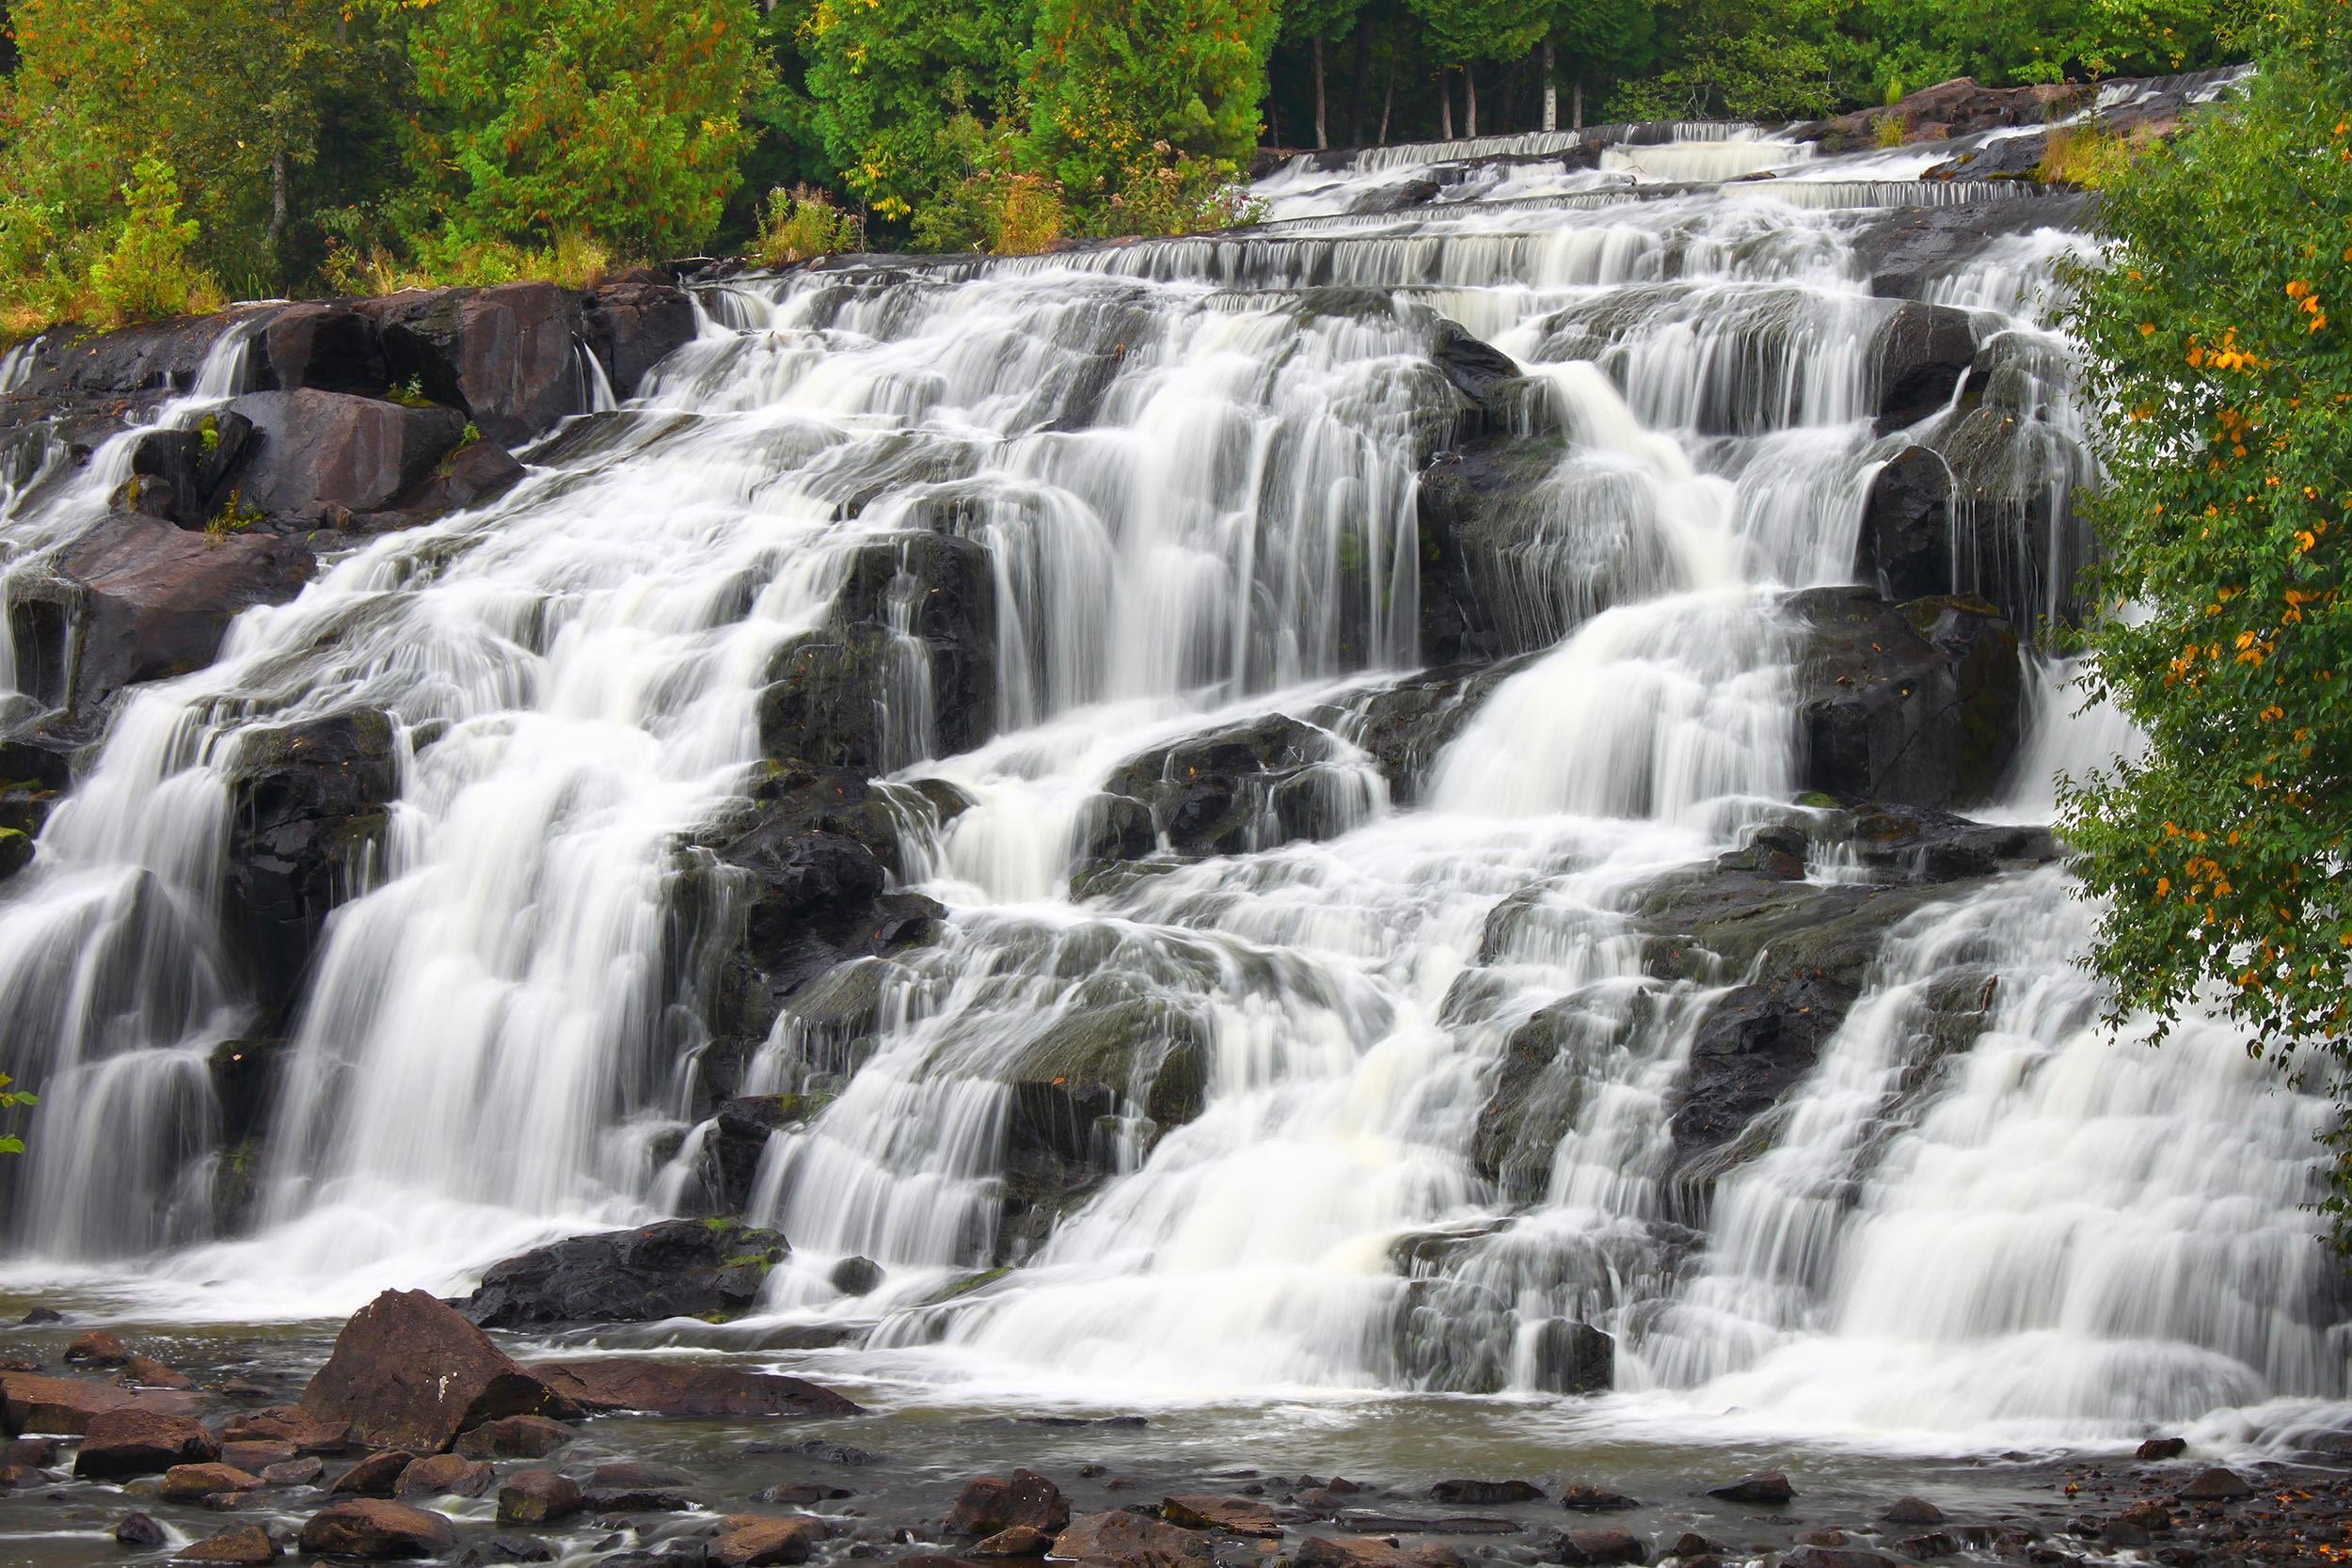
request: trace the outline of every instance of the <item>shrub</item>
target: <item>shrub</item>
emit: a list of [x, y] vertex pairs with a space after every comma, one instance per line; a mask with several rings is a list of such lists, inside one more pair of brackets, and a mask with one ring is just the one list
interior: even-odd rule
[[766, 200], [761, 227], [751, 245], [750, 258], [765, 268], [780, 268], [822, 257], [858, 250], [863, 245], [863, 224], [857, 216], [835, 206], [828, 194], [801, 183], [789, 188], [772, 188]]
[[158, 157], [141, 157], [121, 192], [128, 213], [111, 249], [90, 265], [89, 285], [101, 325], [112, 326], [158, 316], [218, 309], [223, 302], [218, 284], [191, 260], [199, 227], [195, 220], [179, 217], [179, 185], [171, 167]]

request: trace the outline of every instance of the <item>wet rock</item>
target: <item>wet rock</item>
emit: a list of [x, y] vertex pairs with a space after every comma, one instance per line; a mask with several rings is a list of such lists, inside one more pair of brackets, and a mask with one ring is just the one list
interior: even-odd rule
[[223, 1442], [280, 1442], [292, 1445], [299, 1454], [341, 1452], [352, 1444], [349, 1421], [322, 1416], [294, 1405], [281, 1405], [232, 1416], [220, 1429]]
[[1556, 1560], [1572, 1565], [1597, 1564], [1639, 1564], [1647, 1562], [1646, 1548], [1642, 1541], [1628, 1530], [1615, 1528], [1573, 1529], [1565, 1531]]
[[2153, 1437], [2140, 1442], [2134, 1456], [2141, 1461], [2164, 1461], [2178, 1458], [2185, 1454], [2187, 1446], [2185, 1439], [2177, 1437]]
[[1947, 807], [1985, 798], [1997, 788], [2019, 741], [2023, 696], [2015, 637], [1988, 602], [1949, 596], [1890, 605], [1867, 589], [1818, 589], [1792, 595], [1788, 605], [1803, 628], [1804, 652], [1799, 673], [1805, 788], [1899, 804]]
[[[387, 807], [398, 789], [398, 745], [391, 719], [377, 709], [358, 710], [246, 733], [239, 737], [230, 767], [231, 813], [224, 887], [225, 922], [265, 1005], [274, 1011], [286, 1007], [309, 967], [326, 917], [363, 879], [387, 827]], [[262, 1077], [243, 1119], [256, 1126], [268, 1099], [271, 1055], [254, 1061]]]
[[[1130, 1568], [1176, 1568], [1186, 1563], [1206, 1565], [1214, 1559], [1211, 1547], [1199, 1532], [1131, 1513], [1104, 1513], [1078, 1517], [1057, 1535], [1055, 1557], [1083, 1562], [1119, 1562]], [[1293, 1560], [1304, 1564], [1303, 1551]]]
[[2091, 460], [2069, 424], [2049, 405], [2047, 387], [2066, 384], [2072, 369], [2047, 345], [2015, 332], [1994, 339], [1983, 350], [1979, 404], [1921, 433], [1951, 469], [1957, 588], [1990, 602], [2024, 634], [2040, 638], [2047, 623], [2072, 625], [2081, 617], [2084, 568], [2096, 559], [2096, 540], [2070, 500], [2077, 487], [2095, 481]]
[[785, 1237], [768, 1230], [690, 1219], [666, 1221], [634, 1229], [571, 1237], [492, 1265], [463, 1307], [468, 1316], [485, 1327], [514, 1329], [577, 1323], [646, 1322], [674, 1317], [734, 1316], [755, 1303], [770, 1268], [789, 1252]]
[[1532, 552], [1529, 542], [1541, 535], [1549, 484], [1567, 449], [1562, 437], [1496, 434], [1467, 441], [1437, 457], [1422, 473], [1417, 493], [1422, 658], [1434, 666], [1480, 665], [1552, 644], [1566, 631], [1566, 617], [1547, 587], [1572, 575], [1563, 569], [1571, 558]]
[[63, 1446], [58, 1438], [46, 1436], [21, 1436], [9, 1440], [0, 1456], [8, 1465], [44, 1468], [56, 1463]]
[[355, 1499], [333, 1504], [306, 1522], [299, 1537], [302, 1551], [321, 1556], [342, 1556], [369, 1560], [437, 1557], [455, 1546], [455, 1533], [445, 1516], [401, 1503], [380, 1499]]
[[865, 1468], [888, 1463], [885, 1455], [832, 1440], [810, 1438], [788, 1443], [756, 1443], [746, 1446], [745, 1455], [789, 1454], [840, 1466]]
[[1934, 1504], [1915, 1496], [1907, 1496], [1898, 1498], [1883, 1511], [1880, 1517], [1887, 1523], [1905, 1526], [1938, 1525], [1946, 1521], [1946, 1513]]
[[1497, 1505], [1536, 1500], [1544, 1497], [1541, 1488], [1522, 1480], [1502, 1480], [1454, 1479], [1438, 1481], [1429, 1489], [1433, 1500], [1454, 1505]]
[[972, 1555], [978, 1558], [1022, 1558], [1043, 1557], [1053, 1549], [1054, 1538], [1050, 1533], [1028, 1525], [1015, 1525], [984, 1539], [972, 1547]]
[[1296, 1568], [1423, 1568], [1414, 1556], [1382, 1541], [1360, 1536], [1310, 1537], [1302, 1542], [1291, 1559]]
[[850, 1257], [840, 1259], [829, 1273], [828, 1281], [834, 1290], [850, 1296], [865, 1296], [880, 1288], [884, 1278], [884, 1272], [880, 1265], [864, 1257]]
[[491, 439], [512, 448], [548, 431], [566, 416], [585, 411], [585, 397], [574, 348], [582, 325], [579, 299], [548, 283], [527, 282], [491, 287], [407, 292], [354, 306], [380, 325], [389, 377], [395, 385], [414, 379], [426, 396], [462, 411]]
[[79, 1479], [110, 1480], [161, 1473], [177, 1465], [211, 1464], [218, 1459], [218, 1441], [193, 1418], [118, 1406], [89, 1416], [73, 1469]]
[[439, 462], [461, 443], [467, 420], [451, 408], [421, 407], [340, 393], [305, 389], [254, 394], [235, 401], [230, 410], [251, 422], [254, 433], [237, 486], [240, 502], [270, 517], [303, 526], [318, 526], [349, 514], [367, 514], [388, 508], [428, 478]]
[[1780, 1558], [1780, 1568], [1899, 1568], [1895, 1560], [1876, 1551], [1852, 1546], [1828, 1546], [1808, 1544], [1798, 1545]]
[[2181, 1488], [2178, 1496], [2184, 1502], [2236, 1501], [2254, 1496], [2256, 1490], [2235, 1472], [2222, 1467], [2212, 1467], [2204, 1470]]
[[1034, 1204], [1042, 1199], [1049, 1214], [1110, 1168], [1113, 1161], [1100, 1132], [1108, 1117], [1140, 1115], [1151, 1122], [1151, 1140], [1196, 1118], [1205, 1102], [1207, 1060], [1201, 1022], [1159, 996], [1131, 996], [1113, 1001], [1106, 987], [1086, 1005], [1067, 1008], [1038, 1031], [997, 1073], [1012, 1089], [1006, 1147], [1020, 1190], [1008, 1196]]
[[1060, 1531], [1071, 1520], [1069, 1501], [1050, 1480], [1028, 1469], [1014, 1469], [1009, 1480], [984, 1476], [964, 1483], [948, 1516], [946, 1528], [954, 1534], [992, 1536], [1019, 1524], [1051, 1533]]
[[120, 1367], [130, 1360], [130, 1354], [119, 1339], [103, 1330], [89, 1330], [79, 1336], [70, 1343], [62, 1357], [68, 1364], [78, 1363], [100, 1368]]
[[183, 528], [202, 530], [223, 512], [233, 486], [254, 447], [252, 420], [231, 408], [211, 410], [191, 426], [159, 428], [138, 437], [130, 453], [131, 477], [117, 493], [116, 501], [125, 510], [172, 521]]
[[1559, 1318], [1546, 1321], [1537, 1331], [1534, 1353], [1533, 1386], [1543, 1391], [1566, 1394], [1587, 1394], [1606, 1391], [1613, 1386], [1615, 1343], [1612, 1336], [1587, 1323]]
[[1529, 387], [1516, 359], [1476, 338], [1451, 321], [1440, 319], [1432, 337], [1429, 356], [1451, 386], [1478, 409], [1486, 423], [1508, 429], [1516, 412], [1524, 422]]
[[1750, 1473], [1725, 1485], [1708, 1489], [1708, 1496], [1744, 1505], [1770, 1507], [1783, 1506], [1791, 1501], [1796, 1493], [1785, 1474], [1777, 1471], [1764, 1470]]
[[708, 1560], [719, 1568], [762, 1568], [775, 1564], [797, 1564], [806, 1562], [825, 1534], [821, 1523], [807, 1517], [781, 1519], [751, 1515], [731, 1515], [722, 1520], [719, 1533], [708, 1548]]
[[1879, 397], [1874, 432], [1880, 436], [1914, 424], [1946, 405], [1977, 356], [1974, 328], [1965, 310], [1907, 300], [1877, 330], [1868, 352]]
[[1221, 1531], [1232, 1534], [1279, 1540], [1284, 1529], [1274, 1509], [1265, 1503], [1249, 1499], [1194, 1494], [1165, 1497], [1160, 1512], [1168, 1522], [1190, 1529]]
[[385, 1291], [347, 1321], [327, 1361], [304, 1390], [299, 1408], [320, 1421], [347, 1423], [354, 1436], [371, 1445], [405, 1447], [421, 1453], [442, 1452], [465, 1429], [517, 1414], [560, 1418], [577, 1414], [577, 1406], [510, 1359], [459, 1313], [422, 1291]]
[[281, 1554], [276, 1542], [258, 1525], [245, 1525], [227, 1530], [184, 1546], [170, 1560], [176, 1564], [197, 1564], [211, 1568], [253, 1568], [278, 1560]]
[[124, 1515], [115, 1526], [112, 1534], [119, 1544], [136, 1548], [144, 1548], [164, 1545], [168, 1539], [163, 1528], [151, 1515], [135, 1511]]
[[1871, 217], [1854, 236], [1854, 254], [1870, 279], [1871, 292], [1883, 298], [1925, 299], [1937, 284], [1971, 262], [1991, 240], [2044, 228], [2082, 230], [2088, 215], [2088, 198], [2076, 193], [2039, 193], [1998, 202], [1895, 208]]
[[380, 395], [391, 383], [378, 325], [369, 314], [337, 302], [301, 302], [284, 308], [272, 315], [259, 336], [255, 368], [269, 388], [283, 391], [311, 388], [328, 392]]
[[751, 1500], [757, 1502], [808, 1508], [821, 1502], [845, 1498], [853, 1495], [850, 1489], [805, 1482], [779, 1482], [751, 1494]]
[[438, 1454], [417, 1459], [401, 1470], [391, 1491], [393, 1496], [402, 1499], [445, 1496], [475, 1497], [487, 1494], [495, 1483], [495, 1472], [489, 1464], [454, 1454]]
[[672, 1488], [642, 1486], [593, 1486], [582, 1490], [583, 1510], [596, 1515], [690, 1512], [697, 1506], [695, 1499], [688, 1494]]
[[[771, 758], [880, 775], [925, 755], [946, 756], [972, 749], [992, 734], [995, 701], [995, 578], [986, 547], [958, 535], [907, 532], [858, 547], [822, 629], [787, 644], [772, 659], [757, 706], [762, 750]], [[908, 692], [925, 692], [929, 704], [919, 714], [906, 712]]]
[[335, 1494], [390, 1498], [394, 1494], [400, 1478], [419, 1457], [405, 1449], [389, 1449], [367, 1456], [346, 1469], [334, 1481], [328, 1490]]
[[1343, 1528], [1356, 1534], [1383, 1537], [1402, 1533], [1442, 1533], [1455, 1535], [1495, 1535], [1522, 1533], [1529, 1528], [1520, 1522], [1502, 1516], [1460, 1514], [1418, 1514], [1373, 1509], [1348, 1509], [1338, 1512], [1335, 1522]]
[[1719, 1554], [1727, 1549], [1694, 1531], [1685, 1531], [1680, 1534], [1664, 1549], [1663, 1556], [1670, 1558], [1693, 1558]]
[[258, 1488], [262, 1483], [259, 1477], [235, 1466], [216, 1462], [172, 1465], [163, 1473], [160, 1495], [167, 1501], [197, 1501], [220, 1494], [241, 1493]]
[[552, 1469], [530, 1469], [514, 1472], [504, 1480], [498, 1491], [497, 1516], [501, 1522], [539, 1524], [556, 1523], [580, 1513], [583, 1505], [582, 1489], [574, 1481]]
[[723, 1101], [716, 1108], [713, 1144], [720, 1202], [729, 1212], [739, 1212], [749, 1205], [757, 1168], [771, 1134], [787, 1127], [805, 1123], [818, 1108], [809, 1097], [794, 1093], [737, 1097]]
[[469, 1548], [457, 1561], [462, 1565], [469, 1564], [484, 1565], [498, 1563], [555, 1561], [559, 1554], [553, 1545], [534, 1537], [516, 1534], [494, 1535]]
[[24, 582], [8, 608], [19, 655], [18, 688], [84, 721], [95, 720], [122, 687], [186, 673], [211, 663], [233, 617], [250, 607], [290, 600], [314, 573], [312, 553], [293, 540], [260, 534], [200, 534], [149, 516], [117, 513], [96, 523], [53, 560], [54, 577]]
[[666, 356], [693, 339], [697, 330], [692, 307], [684, 291], [669, 284], [623, 279], [588, 291], [581, 302], [583, 338], [603, 367], [615, 398], [625, 400], [633, 396], [646, 372]]
[[1638, 1501], [1612, 1489], [1587, 1483], [1574, 1482], [1562, 1485], [1559, 1501], [1564, 1509], [1581, 1512], [1610, 1512], [1629, 1510], [1639, 1507]]
[[1951, 593], [1953, 584], [1951, 498], [1954, 479], [1942, 456], [1929, 448], [1911, 446], [1887, 462], [1874, 478], [1866, 501], [1855, 571], [1891, 599], [1903, 600]]
[[125, 1360], [122, 1370], [123, 1375], [135, 1386], [188, 1391], [195, 1388], [194, 1381], [172, 1368], [143, 1354], [133, 1354]]
[[558, 1396], [591, 1413], [625, 1410], [670, 1417], [758, 1417], [777, 1418], [811, 1418], [863, 1414], [862, 1407], [833, 1392], [795, 1378], [740, 1370], [728, 1366], [635, 1356], [605, 1356], [586, 1360], [534, 1363], [529, 1370]]
[[309, 1485], [324, 1477], [325, 1463], [315, 1456], [302, 1456], [264, 1465], [258, 1473], [262, 1482], [271, 1486]]
[[428, 472], [381, 510], [350, 515], [340, 525], [355, 533], [381, 533], [414, 527], [453, 512], [478, 506], [496, 499], [525, 476], [526, 468], [503, 447], [485, 437], [468, 441], [446, 452]]
[[462, 1433], [453, 1445], [453, 1451], [464, 1457], [474, 1459], [545, 1457], [578, 1438], [577, 1429], [543, 1417], [518, 1416], [485, 1422]]
[[1247, 723], [1146, 751], [1115, 769], [1104, 786], [1108, 793], [1141, 800], [1151, 811], [1156, 832], [1176, 854], [1189, 856], [1227, 855], [1274, 847], [1297, 839], [1327, 836], [1353, 823], [1343, 804], [1317, 800], [1313, 775], [1344, 757], [1346, 749], [1327, 732], [1286, 715], [1275, 714]]

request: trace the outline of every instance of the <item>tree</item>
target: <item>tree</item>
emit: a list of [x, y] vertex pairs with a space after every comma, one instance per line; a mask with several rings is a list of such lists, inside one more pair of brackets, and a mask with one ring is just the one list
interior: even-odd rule
[[1023, 55], [1034, 32], [1037, 0], [816, 0], [798, 25], [816, 130], [845, 187], [886, 220], [898, 221], [963, 176], [965, 149], [948, 131], [960, 114], [984, 124], [1017, 114]]
[[[2241, 106], [2208, 117], [2169, 149], [2148, 152], [2106, 196], [2102, 221], [2113, 243], [2103, 265], [2081, 280], [2075, 325], [2087, 350], [2090, 388], [2110, 413], [2098, 434], [2108, 483], [2090, 510], [2106, 555], [2100, 601], [2113, 612], [2091, 628], [2090, 692], [2114, 700], [2146, 733], [2146, 754], [2067, 784], [2062, 817], [2088, 893], [2105, 901], [2094, 961], [2114, 985], [2116, 1017], [2146, 1011], [2166, 1027], [2186, 1009], [2216, 999], [2249, 1047], [2346, 1099], [2352, 1077], [2352, 13], [2341, 0], [2281, 0], [2263, 28], [2260, 71]], [[2339, 1143], [2338, 1241], [2347, 1240], [2347, 1147]]]
[[1574, 124], [1581, 129], [1583, 94], [1588, 85], [1608, 81], [1644, 69], [1654, 55], [1657, 41], [1653, 9], [1646, 0], [1555, 0], [1549, 11], [1549, 29], [1544, 40], [1543, 82], [1546, 131], [1557, 128], [1552, 51], [1555, 45], [1569, 59], [1574, 84]]
[[1024, 166], [1058, 182], [1069, 206], [1099, 232], [1163, 232], [1244, 171], [1257, 138], [1265, 64], [1278, 23], [1274, 0], [1040, 0], [1035, 42], [1025, 60], [1032, 111]]
[[409, 42], [423, 106], [420, 173], [457, 238], [540, 244], [572, 231], [638, 253], [676, 253], [708, 237], [739, 179], [739, 161], [751, 143], [743, 114], [767, 83], [753, 0], [450, 0], [421, 11]]
[[[1315, 147], [1319, 150], [1329, 147], [1325, 56], [1326, 39], [1346, 34], [1355, 24], [1367, 0], [1292, 0], [1282, 7], [1279, 36], [1282, 42], [1308, 44], [1311, 66], [1311, 87]], [[1365, 68], [1365, 52], [1359, 48], [1357, 68], [1357, 119], [1360, 120], [1361, 77]]]
[[1524, 57], [1546, 33], [1550, 22], [1549, 0], [1407, 0], [1423, 25], [1434, 55], [1439, 65], [1463, 68], [1465, 89], [1465, 136], [1479, 135], [1475, 77], [1470, 69], [1476, 62]]

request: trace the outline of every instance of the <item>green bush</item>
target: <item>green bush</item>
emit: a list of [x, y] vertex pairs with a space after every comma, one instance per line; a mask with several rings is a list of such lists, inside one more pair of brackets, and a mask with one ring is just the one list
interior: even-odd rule
[[826, 256], [854, 251], [863, 246], [863, 226], [857, 217], [835, 206], [829, 196], [803, 184], [771, 190], [765, 205], [762, 226], [749, 251], [749, 258], [771, 270]]
[[218, 284], [194, 262], [191, 253], [200, 226], [193, 219], [180, 218], [179, 185], [171, 166], [159, 158], [148, 155], [135, 164], [132, 180], [121, 188], [127, 214], [111, 248], [90, 265], [89, 291], [97, 304], [101, 325], [111, 325], [159, 316], [218, 309], [223, 302]]

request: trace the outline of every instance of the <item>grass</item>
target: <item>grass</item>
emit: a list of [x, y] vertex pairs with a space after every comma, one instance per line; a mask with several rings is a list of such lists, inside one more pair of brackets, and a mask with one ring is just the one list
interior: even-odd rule
[[2122, 182], [2135, 160], [2156, 141], [2153, 132], [2117, 135], [2089, 124], [2053, 127], [2048, 133], [2042, 158], [2035, 176], [2045, 183], [2065, 184], [2087, 190], [2104, 190]]

